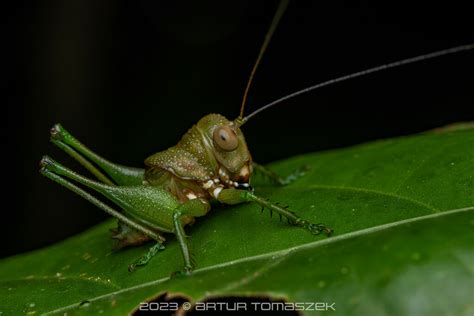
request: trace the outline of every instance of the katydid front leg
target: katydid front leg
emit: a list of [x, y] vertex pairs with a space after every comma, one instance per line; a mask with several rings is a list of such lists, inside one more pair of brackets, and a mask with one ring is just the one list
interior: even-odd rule
[[246, 202], [253, 202], [263, 207], [265, 207], [287, 218], [290, 224], [304, 228], [314, 235], [319, 235], [320, 233], [324, 233], [328, 236], [332, 235], [333, 229], [326, 227], [323, 223], [314, 224], [302, 219], [293, 212], [288, 209], [272, 203], [265, 199], [256, 195], [249, 191], [237, 189], [224, 189], [218, 194], [217, 198], [221, 203], [230, 204], [238, 204]]

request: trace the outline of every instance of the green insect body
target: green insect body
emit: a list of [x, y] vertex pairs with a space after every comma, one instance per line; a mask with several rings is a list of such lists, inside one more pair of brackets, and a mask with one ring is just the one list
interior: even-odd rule
[[[241, 118], [231, 121], [218, 114], [209, 114], [203, 118], [184, 135], [177, 145], [148, 157], [145, 161], [146, 169], [127, 167], [115, 164], [97, 155], [82, 144], [57, 123], [51, 130], [51, 141], [87, 168], [100, 181], [93, 181], [70, 170], [46, 156], [41, 160], [41, 170], [42, 174], [75, 192], [118, 219], [119, 223], [112, 237], [118, 240], [118, 248], [140, 245], [153, 239], [156, 243], [149, 252], [130, 266], [131, 271], [138, 265], [145, 265], [159, 250], [163, 250], [164, 234], [169, 233], [175, 234], [180, 245], [184, 261], [184, 270], [187, 274], [193, 269], [193, 265], [184, 232], [184, 227], [194, 222], [196, 217], [205, 216], [211, 208], [210, 201], [214, 200], [226, 204], [253, 202], [287, 218], [289, 223], [305, 228], [313, 234], [325, 233], [329, 235], [333, 231], [321, 224], [312, 224], [300, 218], [293, 212], [270, 202], [254, 194], [249, 182], [255, 168], [280, 184], [288, 183], [287, 179], [282, 179], [272, 172], [253, 162], [241, 129], [242, 122]], [[69, 180], [74, 181], [103, 195], [121, 208], [120, 212], [105, 204]], [[299, 171], [287, 178], [294, 179], [303, 173]]]
[[[46, 156], [41, 161], [41, 173], [45, 176], [69, 189], [118, 219], [118, 228], [113, 230], [113, 238], [118, 240], [117, 248], [140, 245], [150, 240], [156, 242], [145, 255], [129, 266], [131, 271], [140, 265], [145, 265], [159, 251], [164, 249], [164, 234], [171, 233], [175, 235], [179, 243], [183, 257], [185, 273], [191, 273], [193, 266], [184, 230], [185, 226], [194, 223], [196, 217], [204, 216], [210, 211], [212, 199], [224, 204], [235, 204], [251, 202], [287, 218], [288, 223], [305, 228], [313, 234], [317, 235], [323, 232], [329, 236], [333, 231], [322, 224], [313, 224], [300, 218], [286, 207], [282, 207], [254, 194], [250, 182], [254, 170], [259, 171], [280, 185], [285, 185], [301, 176], [303, 172], [299, 170], [284, 179], [264, 167], [253, 162], [242, 132], [240, 128], [255, 113], [243, 118], [245, 101], [254, 73], [276, 27], [288, 4], [288, 0], [282, 0], [275, 15], [249, 79], [244, 95], [239, 117], [232, 121], [219, 114], [210, 114], [204, 117], [187, 131], [177, 145], [148, 157], [145, 161], [146, 169], [127, 167], [113, 163], [99, 156], [81, 143], [58, 124], [51, 129], [51, 141], [81, 164], [96, 177], [98, 181], [91, 180], [72, 171]], [[117, 211], [77, 185], [74, 182], [98, 192], [120, 207], [121, 211]]]

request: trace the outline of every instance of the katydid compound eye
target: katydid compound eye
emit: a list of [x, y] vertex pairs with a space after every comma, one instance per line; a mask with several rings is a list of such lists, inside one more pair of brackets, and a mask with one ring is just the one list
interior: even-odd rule
[[222, 150], [227, 151], [232, 151], [236, 149], [238, 145], [238, 141], [237, 137], [232, 129], [227, 126], [220, 126], [214, 130], [213, 137], [214, 141]]

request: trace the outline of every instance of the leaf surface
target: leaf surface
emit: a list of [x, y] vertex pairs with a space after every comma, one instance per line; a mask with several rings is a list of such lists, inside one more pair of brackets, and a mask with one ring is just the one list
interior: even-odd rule
[[150, 245], [113, 252], [109, 230], [116, 224], [111, 220], [50, 247], [0, 260], [0, 311], [9, 314], [57, 313], [62, 314], [100, 313], [122, 315], [133, 311], [140, 303], [166, 292], [171, 295], [179, 293], [194, 303], [211, 297], [264, 295], [291, 302], [321, 302], [332, 303], [337, 312], [366, 315], [473, 314], [474, 283], [474, 130], [452, 128], [412, 136], [374, 142], [349, 148], [300, 156], [272, 164], [271, 168], [284, 176], [304, 164], [311, 168], [305, 176], [285, 187], [273, 187], [257, 176], [254, 184], [257, 194], [288, 205], [302, 217], [316, 223], [322, 222], [335, 229], [334, 237], [313, 236], [302, 229], [290, 226], [276, 216], [271, 219], [267, 211], [260, 215], [260, 207], [249, 204], [231, 207], [217, 206], [206, 216], [187, 229], [198, 267], [191, 277], [169, 278], [170, 273], [182, 268], [182, 257], [176, 240], [170, 234], [165, 251], [161, 252], [145, 267], [129, 274], [127, 266], [144, 253]]

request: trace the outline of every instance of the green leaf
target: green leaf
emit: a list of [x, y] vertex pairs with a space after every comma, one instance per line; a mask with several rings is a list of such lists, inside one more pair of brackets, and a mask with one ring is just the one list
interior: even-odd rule
[[192, 302], [220, 296], [266, 296], [291, 302], [326, 302], [342, 314], [439, 315], [466, 315], [474, 313], [474, 148], [474, 130], [468, 127], [439, 130], [418, 135], [374, 142], [344, 149], [300, 156], [272, 164], [271, 168], [283, 175], [303, 165], [310, 165], [310, 172], [287, 187], [273, 187], [258, 177], [254, 184], [257, 194], [288, 205], [302, 217], [317, 223], [322, 222], [336, 230], [333, 237], [313, 236], [304, 230], [288, 225], [251, 204], [230, 207], [216, 206], [212, 212], [187, 229], [198, 266], [192, 276], [169, 278], [171, 272], [182, 269], [182, 257], [176, 240], [170, 235], [165, 250], [159, 253], [147, 266], [132, 273], [127, 272], [128, 265], [144, 253], [150, 245], [114, 252], [108, 230], [116, 224], [111, 220], [53, 246], [2, 260], [0, 264], [0, 314], [79, 313], [98, 313], [122, 315], [130, 312], [143, 302], [164, 293], [184, 295]]

